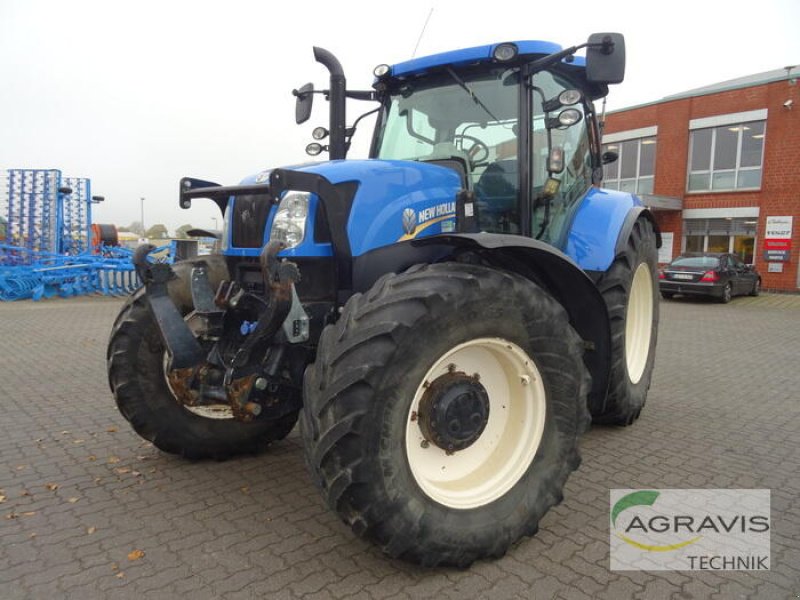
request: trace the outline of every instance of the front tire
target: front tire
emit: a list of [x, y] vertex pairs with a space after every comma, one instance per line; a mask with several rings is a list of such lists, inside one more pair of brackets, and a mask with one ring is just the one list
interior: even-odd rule
[[645, 403], [653, 372], [659, 315], [657, 268], [657, 245], [655, 231], [650, 220], [641, 216], [634, 224], [624, 251], [617, 256], [611, 266], [600, 279], [597, 284], [605, 301], [609, 316], [611, 332], [612, 356], [609, 390], [604, 408], [593, 415], [594, 422], [617, 425], [630, 425], [638, 418]]
[[750, 293], [749, 295], [755, 297], [759, 296], [760, 295], [761, 285], [761, 281], [760, 279], [756, 279], [754, 283], [753, 288]]
[[322, 332], [316, 362], [307, 369], [302, 429], [307, 461], [314, 479], [330, 507], [359, 535], [376, 542], [388, 554], [428, 566], [440, 564], [466, 566], [481, 557], [499, 557], [521, 536], [534, 534], [545, 511], [560, 501], [566, 478], [579, 465], [578, 439], [590, 422], [586, 405], [590, 379], [582, 360], [583, 344], [569, 324], [565, 310], [546, 292], [526, 279], [481, 266], [451, 263], [416, 267], [403, 274], [382, 277], [368, 293], [350, 298], [339, 321]]
[[180, 404], [172, 392], [165, 376], [165, 349], [144, 295], [144, 290], [138, 290], [123, 307], [113, 326], [107, 354], [109, 382], [119, 410], [139, 435], [163, 451], [193, 459], [211, 458], [221, 460], [238, 454], [259, 452], [270, 443], [285, 438], [298, 420], [298, 410], [274, 420], [255, 420], [247, 424], [230, 418], [220, 418], [212, 412], [186, 408]]

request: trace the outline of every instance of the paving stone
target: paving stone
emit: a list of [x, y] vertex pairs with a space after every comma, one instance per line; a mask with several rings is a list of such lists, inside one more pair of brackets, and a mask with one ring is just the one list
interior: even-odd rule
[[[479, 562], [468, 570], [424, 569], [385, 557], [378, 549], [355, 537], [325, 508], [306, 472], [298, 430], [264, 454], [223, 462], [189, 462], [162, 454], [136, 435], [115, 408], [105, 375], [105, 343], [122, 300], [95, 297], [0, 304], [0, 371], [3, 377], [0, 433], [0, 575], [0, 598], [151, 599], [360, 598], [612, 598], [795, 598], [800, 592], [800, 404], [796, 401], [800, 382], [800, 296], [765, 296], [736, 300], [725, 306], [696, 301], [663, 302], [657, 364], [647, 406], [633, 428], [593, 427], [582, 440], [583, 465], [568, 481], [564, 502], [543, 518], [538, 536], [515, 545], [503, 559]], [[772, 489], [772, 570], [768, 572], [613, 572], [608, 569], [608, 501], [610, 488], [669, 487], [739, 487]], [[138, 548], [146, 555], [132, 562], [127, 554]]]

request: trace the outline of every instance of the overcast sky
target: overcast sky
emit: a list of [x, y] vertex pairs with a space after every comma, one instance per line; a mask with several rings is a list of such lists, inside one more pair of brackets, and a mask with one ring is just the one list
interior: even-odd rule
[[[350, 89], [368, 89], [375, 64], [400, 62], [411, 57], [428, 14], [433, 9], [416, 56], [506, 40], [543, 39], [567, 46], [583, 42], [594, 31], [619, 31], [626, 36], [628, 64], [625, 83], [611, 88], [608, 109], [644, 103], [696, 87], [800, 63], [800, 0], [723, 1], [719, 0], [522, 2], [442, 0], [396, 2], [326, 1], [178, 1], [0, 0], [0, 172], [10, 168], [59, 168], [65, 176], [90, 177], [94, 194], [104, 195], [107, 201], [95, 209], [95, 222], [126, 225], [139, 219], [142, 196], [146, 226], [164, 222], [171, 229], [185, 223], [211, 228], [218, 213], [211, 201], [197, 200], [189, 212], [177, 208], [178, 178], [189, 175], [229, 185], [265, 168], [291, 164], [307, 159], [304, 150], [314, 125], [327, 124], [327, 104], [319, 101], [309, 124], [295, 126], [293, 88], [312, 80], [318, 88], [326, 85], [326, 70], [312, 60], [313, 44], [332, 50], [344, 66]], [[352, 157], [363, 157], [370, 128], [361, 127]], [[370, 105], [351, 101], [348, 107], [349, 122]]]

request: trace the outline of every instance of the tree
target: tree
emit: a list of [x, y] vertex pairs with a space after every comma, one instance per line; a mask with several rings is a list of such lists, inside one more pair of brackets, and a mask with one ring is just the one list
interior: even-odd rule
[[144, 232], [140, 221], [133, 221], [130, 225], [123, 227], [118, 227], [118, 231], [125, 231], [135, 233], [141, 236]]
[[0, 217], [0, 241], [5, 241], [7, 236], [7, 228], [8, 230], [6, 218]]
[[195, 227], [190, 224], [184, 224], [175, 230], [175, 238], [185, 239], [189, 238], [187, 232]]
[[148, 229], [145, 233], [145, 237], [148, 239], [168, 239], [168, 231], [165, 225], [161, 224], [155, 224]]

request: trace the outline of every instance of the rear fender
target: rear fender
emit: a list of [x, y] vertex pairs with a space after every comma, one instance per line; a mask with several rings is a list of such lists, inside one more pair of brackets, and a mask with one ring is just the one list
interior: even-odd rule
[[528, 238], [512, 235], [479, 233], [439, 235], [408, 241], [377, 249], [354, 259], [354, 290], [366, 292], [379, 277], [388, 272], [403, 272], [414, 264], [442, 262], [451, 260], [476, 261], [516, 273], [533, 281], [550, 292], [566, 309], [572, 325], [585, 342], [587, 350], [584, 360], [592, 376], [592, 387], [589, 398], [589, 407], [602, 406], [606, 395], [611, 361], [609, 320], [605, 304], [593, 281], [570, 258], [550, 245]]
[[576, 214], [567, 237], [566, 253], [583, 271], [605, 272], [611, 265], [615, 257], [624, 249], [635, 221], [641, 216], [650, 220], [656, 231], [658, 247], [661, 245], [661, 237], [652, 214], [641, 202], [637, 196], [628, 193], [611, 190], [592, 188], [583, 200]]

